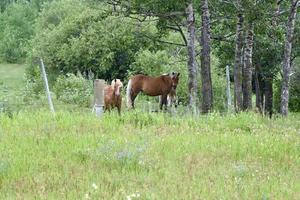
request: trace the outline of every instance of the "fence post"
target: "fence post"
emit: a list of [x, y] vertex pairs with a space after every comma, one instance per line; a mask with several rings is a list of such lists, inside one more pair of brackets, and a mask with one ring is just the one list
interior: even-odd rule
[[227, 82], [226, 80], [227, 85], [226, 89], [227, 97], [227, 101], [228, 111], [231, 111], [232, 107], [231, 95], [230, 88], [230, 78], [229, 67], [230, 66], [226, 65], [226, 78]]
[[94, 82], [94, 103], [93, 112], [95, 109], [96, 116], [99, 117], [103, 114], [104, 110], [104, 93], [105, 81], [101, 79], [96, 79]]
[[56, 112], [54, 111], [54, 107], [52, 102], [51, 95], [49, 89], [47, 77], [44, 64], [43, 61], [42, 57], [41, 59], [40, 57], [40, 65], [41, 63], [40, 67], [41, 69], [42, 75], [44, 82], [46, 93], [48, 100], [49, 106], [52, 113]]

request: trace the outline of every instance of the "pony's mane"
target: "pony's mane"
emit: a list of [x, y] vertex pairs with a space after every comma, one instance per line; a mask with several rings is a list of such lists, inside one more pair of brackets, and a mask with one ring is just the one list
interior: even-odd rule
[[117, 84], [121, 86], [122, 88], [123, 86], [123, 84], [120, 79], [114, 79], [111, 83], [111, 85], [114, 89], [115, 84]]

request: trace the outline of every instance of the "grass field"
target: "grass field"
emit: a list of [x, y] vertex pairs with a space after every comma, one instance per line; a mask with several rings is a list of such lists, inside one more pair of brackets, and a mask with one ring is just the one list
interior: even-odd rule
[[0, 119], [0, 199], [299, 199], [300, 195], [300, 115], [292, 115], [287, 119], [278, 118], [270, 120], [251, 113], [238, 115], [220, 116], [215, 114], [206, 117], [194, 118], [186, 116], [171, 117], [167, 114], [148, 114], [137, 111], [124, 113], [121, 119], [113, 113], [100, 119], [95, 118], [91, 113], [59, 112], [54, 116], [44, 110], [36, 112], [22, 112], [12, 118], [2, 115]]
[[25, 65], [15, 64], [0, 64], [0, 84], [5, 85], [10, 93], [12, 93], [15, 91], [21, 89], [19, 88], [23, 88], [24, 80]]
[[[0, 199], [159, 199], [300, 199], [300, 114], [292, 114], [286, 119], [278, 117], [270, 120], [254, 113], [243, 113], [239, 115], [226, 115], [212, 114], [208, 116], [193, 117], [179, 112], [177, 116], [172, 116], [168, 113], [148, 113], [140, 110], [123, 112], [121, 118], [113, 112], [99, 119], [94, 116], [89, 108], [79, 108], [78, 106], [62, 104], [54, 99], [54, 105], [57, 112], [54, 116], [46, 110], [48, 102], [43, 98], [35, 105], [19, 105], [11, 115], [0, 114]], [[0, 97], [14, 96], [22, 90], [24, 65], [8, 65], [0, 64], [0, 83], [2, 87]]]
[[16, 102], [20, 102], [20, 95], [25, 83], [24, 76], [25, 69], [25, 65], [19, 64], [0, 64], [0, 112], [3, 108], [3, 103], [7, 105], [10, 104], [10, 108], [12, 108], [15, 106]]

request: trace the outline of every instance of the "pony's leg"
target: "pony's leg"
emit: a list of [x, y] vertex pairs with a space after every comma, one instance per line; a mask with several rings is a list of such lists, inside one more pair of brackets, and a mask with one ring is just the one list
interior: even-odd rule
[[121, 105], [118, 105], [117, 108], [119, 116], [121, 115]]

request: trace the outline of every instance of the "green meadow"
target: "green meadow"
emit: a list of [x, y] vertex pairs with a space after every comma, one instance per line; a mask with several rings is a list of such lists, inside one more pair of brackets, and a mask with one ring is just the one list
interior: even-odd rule
[[[123, 110], [121, 118], [115, 112], [107, 113], [101, 118], [96, 118], [90, 109], [61, 103], [54, 100], [56, 112], [55, 116], [48, 111], [46, 99], [42, 97], [37, 105], [22, 105], [16, 108], [11, 115], [0, 114], [0, 199], [159, 199], [300, 199], [300, 114], [292, 114], [287, 118], [275, 117], [271, 120], [255, 113], [227, 114], [216, 114], [193, 116], [178, 112], [175, 116], [168, 113], [147, 113], [141, 108], [134, 111]], [[1, 64], [1, 98], [13, 97], [11, 104], [21, 103], [17, 96], [24, 87], [24, 66]]]
[[300, 199], [300, 116], [291, 114], [288, 118], [275, 118], [270, 120], [253, 113], [246, 113], [222, 116], [218, 114], [196, 117], [184, 115], [171, 116], [167, 113], [145, 113], [138, 110], [124, 112], [121, 118], [114, 112], [105, 115], [101, 118], [96, 118], [91, 112], [78, 112], [60, 111], [53, 115], [45, 110], [29, 112], [20, 112], [11, 118], [5, 115], [1, 115], [0, 120], [0, 199]]

